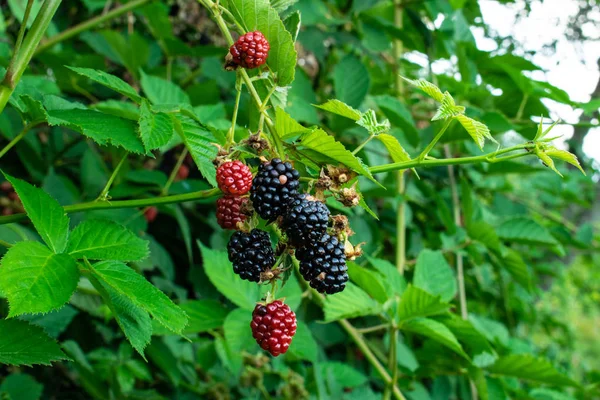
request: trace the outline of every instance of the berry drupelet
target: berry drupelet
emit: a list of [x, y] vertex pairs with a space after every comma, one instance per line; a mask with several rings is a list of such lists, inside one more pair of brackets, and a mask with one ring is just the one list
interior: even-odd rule
[[233, 161], [227, 161], [219, 166], [216, 173], [216, 180], [221, 191], [226, 194], [239, 196], [248, 192], [252, 185], [252, 174], [248, 166], [237, 160]]
[[258, 229], [254, 229], [249, 233], [238, 231], [234, 233], [230, 239], [227, 247], [229, 259], [233, 263], [234, 272], [239, 275], [243, 279], [254, 282], [259, 282], [261, 278], [261, 273], [272, 268], [275, 263], [275, 259], [274, 254], [269, 236], [267, 232]]
[[276, 300], [266, 305], [262, 304], [257, 304], [252, 315], [252, 320], [250, 324], [253, 336], [262, 349], [269, 351], [270, 355], [277, 356], [287, 352], [293, 337], [296, 332], [297, 325], [295, 313], [285, 304], [278, 300]]
[[241, 222], [242, 223], [246, 220], [247, 216], [243, 212], [243, 206], [250, 200], [246, 197], [229, 196], [225, 196], [217, 199], [217, 208], [216, 215], [218, 224], [224, 229], [238, 230], [237, 224]]
[[254, 208], [260, 217], [268, 221], [272, 221], [284, 214], [290, 201], [297, 194], [299, 185], [299, 173], [292, 166], [289, 162], [284, 162], [279, 159], [274, 159], [269, 162], [260, 165], [252, 186], [250, 199], [251, 198]]
[[253, 69], [265, 64], [270, 48], [270, 44], [260, 31], [256, 31], [247, 33], [239, 38], [230, 48], [230, 52], [232, 59], [231, 63], [235, 66], [240, 66], [247, 69]]
[[294, 197], [288, 206], [283, 219], [283, 226], [287, 234], [290, 243], [297, 247], [305, 246], [312, 242], [319, 240], [326, 232], [329, 221], [330, 213], [326, 205], [306, 194], [301, 194]]
[[311, 287], [322, 293], [333, 294], [344, 290], [348, 277], [344, 245], [336, 237], [325, 234], [319, 240], [311, 243], [304, 247], [297, 249], [295, 254], [300, 263], [300, 272], [304, 279], [309, 281]]

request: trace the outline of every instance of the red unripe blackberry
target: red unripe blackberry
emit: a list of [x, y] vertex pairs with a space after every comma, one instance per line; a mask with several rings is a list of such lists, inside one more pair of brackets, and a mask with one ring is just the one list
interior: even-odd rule
[[229, 196], [225, 196], [217, 199], [217, 209], [216, 214], [219, 225], [224, 229], [238, 230], [237, 226], [238, 222], [244, 222], [247, 217], [242, 211], [242, 206], [250, 200], [246, 197]]
[[253, 336], [262, 349], [269, 351], [270, 355], [277, 356], [287, 352], [297, 328], [296, 315], [287, 305], [278, 300], [276, 300], [266, 305], [262, 304], [257, 304], [252, 315], [252, 320], [250, 324]]
[[189, 167], [187, 165], [183, 164], [178, 168], [177, 175], [178, 180], [184, 180], [188, 178], [190, 171]]
[[148, 223], [149, 222], [150, 223], [154, 221], [156, 218], [158, 214], [158, 210], [156, 207], [152, 206], [150, 207], [148, 207], [144, 212], [144, 216]]
[[265, 64], [270, 48], [270, 44], [260, 31], [256, 31], [247, 33], [239, 38], [230, 48], [230, 52], [232, 59], [231, 63], [237, 66], [240, 66], [247, 69], [253, 69]]
[[248, 166], [237, 160], [226, 162], [219, 166], [216, 173], [216, 180], [221, 191], [226, 194], [237, 195], [242, 195], [248, 192], [252, 185], [252, 174]]
[[5, 181], [0, 184], [0, 190], [4, 192], [9, 192], [13, 191], [13, 188], [11, 183], [7, 181]]
[[309, 281], [311, 287], [322, 293], [333, 294], [344, 290], [348, 277], [344, 245], [336, 237], [326, 234], [319, 240], [311, 243], [304, 247], [297, 249], [295, 253], [296, 257], [300, 262], [300, 272], [304, 279]]
[[289, 203], [297, 193], [299, 185], [299, 173], [292, 166], [289, 162], [284, 162], [280, 159], [273, 159], [269, 162], [261, 165], [254, 179], [250, 197], [254, 208], [260, 217], [268, 221], [272, 221], [285, 213]]
[[269, 235], [267, 232], [258, 229], [254, 229], [249, 233], [238, 231], [233, 234], [229, 241], [227, 247], [229, 260], [233, 263], [234, 272], [239, 275], [243, 279], [255, 282], [259, 282], [261, 278], [261, 273], [271, 269], [275, 263], [275, 259]]
[[296, 247], [301, 247], [318, 240], [326, 233], [329, 221], [330, 213], [326, 205], [306, 194], [301, 194], [295, 196], [288, 206], [283, 219], [283, 226], [288, 237], [289, 242]]

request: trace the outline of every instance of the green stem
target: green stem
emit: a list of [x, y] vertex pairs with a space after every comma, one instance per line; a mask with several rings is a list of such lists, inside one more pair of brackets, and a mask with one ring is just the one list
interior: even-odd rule
[[493, 163], [500, 162], [528, 155], [530, 153], [523, 153], [513, 156], [498, 158], [496, 157], [499, 155], [531, 147], [531, 142], [523, 144], [486, 154], [478, 156], [456, 158], [444, 159], [426, 159], [422, 160], [416, 159], [408, 161], [386, 164], [369, 168], [370, 172], [374, 174], [393, 171], [399, 171], [421, 166], [425, 167], [429, 167], [453, 165], [465, 164], [486, 163]]
[[229, 132], [228, 132], [226, 144], [226, 149], [230, 148], [235, 142], [235, 132], [240, 102], [242, 89], [240, 79], [238, 74], [236, 77], [236, 97], [234, 107], [232, 120], [232, 124]]
[[418, 160], [424, 160], [425, 158], [428, 154], [430, 152], [440, 139], [453, 121], [453, 118], [448, 118], [450, 119], [447, 119], [443, 127], [420, 155], [419, 154]]
[[19, 29], [17, 38], [13, 52], [13, 54], [15, 54], [19, 52], [24, 36], [27, 24], [33, 3], [33, 0], [28, 0], [23, 19], [21, 23], [20, 29]]
[[18, 135], [14, 138], [1, 150], [0, 151], [0, 158], [1, 158], [13, 147], [29, 132], [32, 128], [41, 123], [42, 122], [36, 121], [30, 123], [26, 125]]
[[47, 39], [39, 46], [35, 52], [35, 54], [41, 53], [56, 45], [56, 44], [71, 38], [85, 31], [95, 27], [101, 24], [142, 6], [155, 0], [137, 0], [126, 3], [122, 6], [81, 23]]
[[390, 324], [386, 323], [387, 324], [382, 324], [366, 328], [357, 328], [357, 331], [362, 334], [376, 332], [381, 330], [385, 330], [389, 328]]
[[167, 195], [170, 188], [172, 184], [177, 176], [179, 170], [185, 160], [186, 157], [188, 153], [188, 150], [186, 146], [182, 152], [178, 159], [176, 164], [171, 172], [170, 176], [169, 176], [168, 180], [162, 190], [161, 193], [162, 196]]
[[13, 245], [5, 241], [0, 239], [0, 245], [5, 247], [8, 248], [12, 247]]
[[375, 136], [376, 135], [372, 134], [358, 146], [352, 151], [352, 154], [355, 155], [363, 149], [365, 145], [369, 143]]
[[403, 274], [406, 262], [406, 221], [405, 217], [406, 211], [406, 202], [404, 198], [405, 188], [405, 180], [404, 171], [398, 171], [397, 176], [397, 181], [399, 201], [396, 218], [396, 231], [397, 235], [396, 258], [396, 265], [398, 270], [401, 275]]
[[[140, 208], [157, 205], [179, 203], [193, 201], [217, 196], [221, 191], [217, 188], [207, 190], [169, 196], [140, 199], [101, 202], [95, 201], [66, 206], [64, 208], [65, 213], [75, 213], [79, 212], [106, 209], [135, 208]], [[0, 216], [0, 225], [18, 222], [26, 219], [27, 215], [23, 213], [6, 216]]]
[[129, 153], [125, 153], [125, 154], [121, 159], [117, 165], [113, 172], [109, 178], [107, 183], [97, 198], [96, 201], [103, 201], [107, 200], [107, 198], [108, 192], [113, 183], [117, 176]]
[[20, 47], [19, 51], [14, 53], [7, 70], [4, 79], [0, 85], [0, 114], [3, 111], [14, 89], [17, 85], [22, 75], [29, 63], [33, 55], [35, 50], [47, 29], [62, 0], [46, 0], [41, 7], [34, 22]]

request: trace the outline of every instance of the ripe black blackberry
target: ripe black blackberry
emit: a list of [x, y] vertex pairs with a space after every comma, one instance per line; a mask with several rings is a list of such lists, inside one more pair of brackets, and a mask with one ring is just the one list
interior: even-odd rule
[[318, 241], [326, 232], [329, 221], [330, 213], [326, 205], [306, 194], [301, 194], [295, 196], [289, 204], [283, 219], [283, 227], [287, 234], [290, 243], [297, 247], [305, 246], [311, 242]]
[[296, 250], [296, 256], [300, 263], [300, 272], [304, 279], [309, 281], [311, 287], [322, 293], [332, 294], [343, 291], [349, 278], [347, 272], [346, 258], [343, 244], [336, 237], [324, 234], [320, 240], [313, 242], [306, 246]]
[[255, 282], [259, 282], [261, 277], [261, 273], [272, 268], [275, 263], [275, 259], [274, 254], [269, 236], [267, 232], [258, 229], [254, 229], [249, 233], [238, 231], [234, 233], [230, 239], [227, 247], [229, 259], [233, 264], [234, 272], [239, 275], [243, 279]]
[[260, 217], [270, 222], [274, 220], [285, 212], [290, 201], [297, 193], [299, 185], [299, 173], [292, 166], [289, 162], [283, 162], [279, 159], [274, 159], [269, 162], [260, 165], [258, 172], [254, 178], [251, 190], [251, 198], [254, 208]]

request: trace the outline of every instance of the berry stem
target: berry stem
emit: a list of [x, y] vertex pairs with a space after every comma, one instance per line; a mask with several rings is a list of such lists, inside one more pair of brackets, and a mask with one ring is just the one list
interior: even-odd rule
[[236, 97], [233, 111], [232, 122], [231, 127], [228, 133], [225, 148], [228, 149], [235, 143], [235, 131], [241, 96], [242, 88], [240, 77], [238, 73], [236, 73], [236, 86], [235, 84], [236, 92]]
[[11, 246], [13, 245], [5, 241], [0, 239], [0, 245], [7, 248], [13, 247]]
[[129, 153], [125, 153], [115, 168], [113, 172], [109, 178], [108, 181], [97, 198], [96, 201], [106, 201], [107, 199], [108, 193], [114, 181], [118, 175], [122, 166], [126, 160]]
[[14, 138], [1, 150], [0, 151], [0, 159], [25, 136], [31, 129], [40, 124], [44, 122], [42, 121], [35, 121], [27, 124], [18, 135]]
[[418, 157], [417, 160], [421, 161], [425, 159], [425, 158], [441, 138], [448, 128], [452, 122], [454, 118], [448, 118], [443, 126], [439, 132]]
[[375, 136], [376, 135], [372, 134], [358, 146], [352, 151], [352, 154], [355, 155], [362, 150], [362, 148], [372, 140]]

